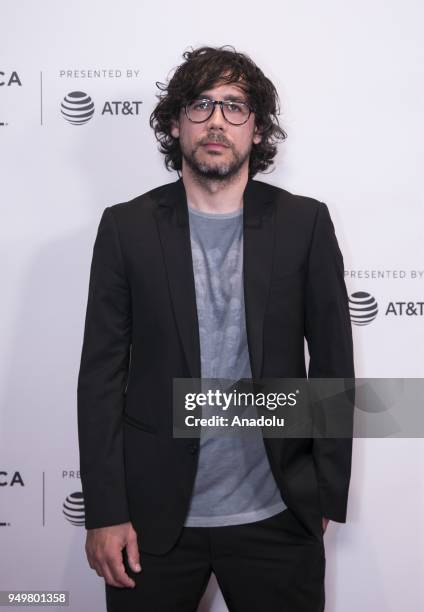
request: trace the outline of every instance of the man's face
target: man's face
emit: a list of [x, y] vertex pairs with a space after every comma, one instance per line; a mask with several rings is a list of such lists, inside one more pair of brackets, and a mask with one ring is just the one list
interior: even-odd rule
[[[183, 159], [196, 175], [213, 180], [225, 180], [238, 173], [244, 165], [248, 165], [252, 144], [257, 144], [262, 140], [255, 124], [255, 116], [252, 112], [247, 122], [242, 125], [233, 125], [227, 122], [223, 115], [220, 107], [216, 105], [212, 116], [206, 121], [202, 123], [192, 123], [185, 114], [184, 109], [180, 111], [179, 121], [175, 123], [171, 130], [173, 138], [179, 138]], [[199, 93], [199, 98], [207, 97], [216, 100], [227, 100], [229, 96], [235, 96], [241, 101], [248, 102], [247, 97], [243, 90], [235, 84], [223, 84]], [[220, 143], [225, 146], [208, 146], [208, 142]]]

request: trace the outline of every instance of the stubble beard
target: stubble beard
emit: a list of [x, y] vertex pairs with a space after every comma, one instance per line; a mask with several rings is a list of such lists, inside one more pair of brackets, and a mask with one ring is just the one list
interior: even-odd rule
[[[241, 168], [250, 155], [251, 147], [242, 155], [231, 149], [233, 153], [232, 160], [227, 162], [220, 161], [220, 154], [214, 155], [210, 154], [210, 161], [203, 161], [198, 159], [197, 151], [203, 146], [199, 145], [189, 152], [181, 147], [182, 156], [188, 166], [192, 172], [194, 178], [200, 183], [216, 182], [225, 183], [231, 182], [239, 173]], [[216, 156], [216, 161], [213, 160]]]

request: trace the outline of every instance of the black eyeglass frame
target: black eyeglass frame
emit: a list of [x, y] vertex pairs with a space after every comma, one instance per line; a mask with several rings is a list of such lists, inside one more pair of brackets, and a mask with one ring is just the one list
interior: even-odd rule
[[[184, 107], [185, 114], [188, 120], [192, 122], [197, 124], [206, 122], [210, 119], [215, 111], [216, 104], [220, 106], [221, 112], [224, 119], [226, 121], [232, 125], [236, 126], [240, 126], [245, 124], [248, 120], [250, 116], [253, 111], [253, 109], [248, 103], [243, 101], [229, 100], [213, 100], [209, 98], [195, 98], [186, 104]], [[228, 104], [241, 104], [247, 107], [249, 111], [247, 118], [241, 123], [234, 123], [228, 120], [224, 113], [223, 106]], [[199, 121], [195, 121], [190, 118], [188, 112], [187, 107], [195, 101], [206, 101], [212, 104], [212, 108], [210, 113], [208, 117], [203, 120]]]

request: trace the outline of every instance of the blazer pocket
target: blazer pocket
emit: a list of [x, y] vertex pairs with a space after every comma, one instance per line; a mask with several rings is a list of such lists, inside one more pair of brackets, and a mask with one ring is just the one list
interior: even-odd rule
[[149, 433], [156, 434], [157, 432], [157, 428], [149, 424], [147, 424], [138, 420], [133, 417], [129, 416], [128, 414], [124, 413], [123, 419], [125, 423], [136, 428]]

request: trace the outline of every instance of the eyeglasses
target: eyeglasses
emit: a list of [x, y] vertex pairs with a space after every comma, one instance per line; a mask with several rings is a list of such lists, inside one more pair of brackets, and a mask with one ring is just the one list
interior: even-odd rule
[[192, 101], [184, 106], [186, 117], [193, 123], [202, 123], [208, 120], [213, 114], [216, 105], [220, 105], [223, 116], [226, 121], [233, 125], [241, 125], [247, 122], [251, 114], [252, 110], [246, 102], [225, 100], [227, 101], [212, 100], [208, 98], [200, 98]]

